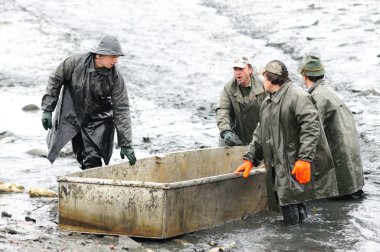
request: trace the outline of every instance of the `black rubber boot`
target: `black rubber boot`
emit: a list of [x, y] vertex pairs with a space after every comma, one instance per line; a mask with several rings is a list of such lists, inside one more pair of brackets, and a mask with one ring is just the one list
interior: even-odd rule
[[299, 224], [299, 213], [297, 205], [299, 204], [292, 204], [294, 205], [289, 205], [281, 206], [282, 214], [283, 212], [284, 224], [287, 225], [295, 225]]
[[83, 164], [86, 170], [87, 169], [88, 169], [96, 167], [102, 166], [102, 163], [101, 158], [95, 157], [87, 157], [83, 160]]
[[308, 218], [308, 214], [306, 206], [304, 203], [301, 203], [297, 204], [297, 206], [299, 214], [299, 222], [302, 223]]
[[78, 155], [77, 153], [77, 160], [79, 164], [79, 168], [83, 170], [86, 170], [86, 167], [83, 162], [84, 157], [83, 155], [79, 153]]
[[359, 199], [363, 198], [364, 196], [364, 191], [361, 189], [356, 192], [351, 194], [351, 197], [356, 200]]

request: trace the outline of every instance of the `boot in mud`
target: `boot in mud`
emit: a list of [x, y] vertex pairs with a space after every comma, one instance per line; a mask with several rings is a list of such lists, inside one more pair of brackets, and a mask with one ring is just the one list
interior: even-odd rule
[[86, 170], [87, 169], [83, 162], [83, 160], [79, 160], [78, 158], [79, 166], [79, 168], [82, 170]]
[[85, 168], [86, 169], [90, 169], [95, 167], [99, 167], [102, 166], [102, 162], [100, 157], [99, 157], [93, 156], [95, 157], [85, 157], [84, 161], [83, 159], [83, 164]]
[[361, 189], [356, 192], [351, 194], [351, 197], [356, 200], [360, 199], [364, 197], [364, 191]]
[[297, 204], [297, 206], [299, 214], [299, 223], [303, 223], [308, 217], [308, 214], [306, 206], [304, 203], [301, 203]]
[[100, 158], [96, 157], [87, 157], [80, 161], [78, 159], [78, 161], [80, 164], [79, 168], [83, 170], [91, 169], [92, 168], [102, 166], [102, 162]]
[[295, 225], [299, 224], [299, 214], [297, 204], [291, 204], [293, 205], [289, 205], [281, 206], [281, 210], [283, 214], [284, 222], [285, 225]]

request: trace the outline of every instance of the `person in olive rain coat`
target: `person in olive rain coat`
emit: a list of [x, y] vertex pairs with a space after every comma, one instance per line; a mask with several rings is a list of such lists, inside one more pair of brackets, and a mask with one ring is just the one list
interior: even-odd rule
[[[132, 166], [137, 161], [131, 144], [132, 138], [130, 112], [127, 90], [122, 76], [115, 66], [119, 57], [124, 55], [119, 42], [115, 36], [104, 36], [96, 48], [87, 53], [69, 55], [50, 76], [47, 87], [42, 99], [42, 124], [46, 130], [50, 129], [47, 136], [48, 152], [47, 158], [52, 164], [59, 154], [60, 150], [71, 140], [73, 146], [73, 150], [77, 157], [81, 169], [85, 169], [102, 166], [102, 158], [106, 165], [109, 163], [113, 149], [114, 132], [116, 127], [121, 157], [127, 156]], [[52, 113], [56, 109], [54, 118], [52, 121]]]
[[299, 87], [292, 84], [288, 78], [288, 72], [286, 67], [281, 61], [275, 60], [267, 64], [263, 73], [265, 91], [269, 93], [262, 105], [260, 112], [260, 120], [255, 130], [253, 138], [244, 157], [244, 162], [235, 172], [244, 172], [243, 177], [248, 177], [252, 167], [258, 165], [263, 159], [267, 170], [267, 188], [269, 208], [275, 210], [280, 204], [285, 224], [297, 224], [303, 221], [307, 216], [306, 209], [303, 202], [310, 200], [337, 196], [337, 187], [334, 167], [327, 141], [320, 123], [316, 109], [313, 104], [310, 95]]
[[220, 137], [219, 146], [225, 146], [248, 145], [252, 139], [253, 132], [256, 127], [259, 117], [260, 106], [266, 95], [261, 81], [257, 76], [253, 74], [253, 68], [247, 57], [243, 56], [235, 57], [233, 64], [234, 78], [225, 85], [220, 96], [220, 98], [216, 108], [216, 118], [218, 127], [220, 131]]
[[350, 195], [355, 198], [360, 197], [363, 193], [362, 189], [364, 185], [363, 169], [361, 160], [358, 134], [353, 116], [351, 112], [340, 98], [336, 94], [329, 84], [324, 79], [325, 70], [319, 58], [314, 56], [306, 56], [301, 70], [301, 74], [305, 84], [315, 103], [324, 128], [336, 169], [336, 176], [338, 184], [339, 196]]

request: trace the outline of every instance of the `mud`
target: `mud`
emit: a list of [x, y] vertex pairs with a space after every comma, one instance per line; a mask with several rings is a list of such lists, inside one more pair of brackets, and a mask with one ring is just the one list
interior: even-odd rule
[[[0, 211], [7, 213], [0, 217], [0, 251], [124, 251], [128, 248], [146, 251], [207, 251], [216, 247], [226, 247], [232, 251], [312, 250], [344, 250], [367, 251], [380, 246], [380, 204], [378, 187], [380, 183], [379, 137], [380, 89], [380, 56], [379, 32], [380, 8], [377, 0], [345, 0], [314, 2], [303, 0], [270, 1], [214, 0], [175, 2], [167, 0], [159, 1], [68, 1], [9, 0], [0, 2], [0, 54], [6, 57], [0, 57], [0, 152], [1, 169], [0, 181], [21, 184], [25, 187], [24, 193], [0, 193]], [[310, 202], [311, 218], [306, 224], [290, 228], [282, 225], [280, 214], [271, 212], [263, 212], [246, 219], [178, 237], [183, 243], [171, 239], [162, 241], [135, 239], [142, 247], [126, 238], [61, 232], [57, 225], [57, 198], [30, 198], [27, 193], [30, 188], [41, 187], [57, 191], [56, 176], [80, 170], [71, 155], [70, 147], [66, 147], [64, 154], [51, 166], [44, 157], [46, 131], [41, 126], [40, 111], [33, 106], [23, 110], [24, 106], [32, 104], [39, 106], [49, 73], [67, 55], [75, 51], [89, 49], [104, 33], [117, 35], [127, 53], [120, 61], [119, 68], [126, 80], [131, 104], [134, 146], [138, 157], [164, 152], [216, 146], [218, 142], [218, 132], [215, 121], [214, 108], [224, 83], [232, 77], [231, 60], [236, 54], [243, 53], [250, 57], [257, 72], [273, 59], [283, 60], [289, 68], [291, 77], [297, 84], [300, 80], [299, 69], [303, 55], [311, 53], [321, 56], [327, 69], [326, 77], [352, 111], [357, 122], [365, 174], [365, 198], [360, 201], [348, 200]], [[115, 148], [111, 163], [120, 163], [119, 150]]]

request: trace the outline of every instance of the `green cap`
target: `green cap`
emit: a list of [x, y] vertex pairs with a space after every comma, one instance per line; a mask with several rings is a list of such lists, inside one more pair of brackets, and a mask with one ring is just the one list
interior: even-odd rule
[[321, 76], [325, 74], [324, 66], [322, 64], [320, 58], [319, 58], [315, 56], [306, 56], [301, 70], [300, 73], [301, 75], [310, 76]]

